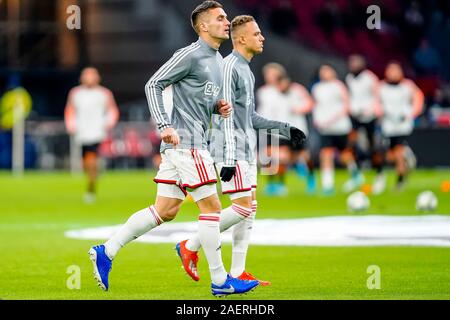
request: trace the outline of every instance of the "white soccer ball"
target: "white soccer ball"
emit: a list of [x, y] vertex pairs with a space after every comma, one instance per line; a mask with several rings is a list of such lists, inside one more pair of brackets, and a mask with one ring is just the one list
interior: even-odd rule
[[347, 201], [347, 207], [350, 212], [361, 212], [367, 210], [370, 206], [370, 201], [366, 194], [360, 191], [356, 191], [348, 196]]
[[431, 191], [422, 191], [418, 196], [416, 200], [416, 210], [421, 211], [432, 211], [436, 210], [438, 204], [438, 200], [435, 194]]

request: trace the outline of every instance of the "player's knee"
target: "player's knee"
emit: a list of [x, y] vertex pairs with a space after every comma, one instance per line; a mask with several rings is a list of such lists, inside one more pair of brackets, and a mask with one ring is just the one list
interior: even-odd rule
[[173, 220], [178, 212], [182, 203], [182, 199], [172, 199], [164, 197], [157, 197], [155, 204], [155, 207], [159, 215], [165, 222]]
[[252, 197], [242, 197], [240, 198], [235, 199], [231, 202], [240, 206], [251, 209], [252, 205]]
[[180, 209], [181, 203], [180, 205], [176, 205], [171, 207], [164, 208], [161, 212], [158, 212], [161, 218], [166, 222], [173, 220], [176, 216]]
[[220, 212], [221, 210], [221, 204], [219, 199], [217, 196], [217, 194], [213, 194], [213, 195], [198, 201], [197, 204], [198, 205], [201, 212], [201, 213], [205, 213]]

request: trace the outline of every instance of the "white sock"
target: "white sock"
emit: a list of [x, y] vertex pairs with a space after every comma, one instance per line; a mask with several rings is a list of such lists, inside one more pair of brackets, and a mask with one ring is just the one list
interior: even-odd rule
[[220, 286], [226, 281], [227, 275], [223, 265], [221, 253], [220, 233], [219, 229], [220, 215], [219, 213], [211, 213], [207, 214], [200, 214], [199, 217], [198, 236], [202, 247], [209, 265], [212, 283]]
[[246, 259], [250, 238], [251, 231], [257, 208], [257, 200], [252, 200], [252, 214], [244, 219], [240, 222], [234, 226], [233, 231], [232, 240], [233, 238], [232, 249], [232, 261], [230, 273], [232, 277], [238, 277], [244, 272], [245, 268]]
[[321, 176], [322, 184], [322, 188], [325, 189], [330, 189], [334, 188], [334, 169], [332, 168], [324, 168], [326, 169], [322, 169]]
[[127, 221], [105, 244], [105, 250], [107, 255], [111, 260], [115, 257], [117, 253], [123, 246], [147, 232], [156, 227], [164, 222], [157, 212], [155, 207], [152, 205], [133, 214]]
[[[251, 216], [252, 212], [250, 209], [234, 204], [231, 206], [226, 208], [221, 211], [219, 228], [221, 233], [227, 230], [232, 226], [238, 223], [245, 218]], [[200, 250], [201, 246], [198, 236], [199, 235], [195, 235], [186, 242], [186, 248], [192, 251], [196, 251]]]
[[347, 168], [351, 176], [351, 178], [353, 178], [357, 175], [359, 171], [355, 161], [351, 161], [347, 164]]

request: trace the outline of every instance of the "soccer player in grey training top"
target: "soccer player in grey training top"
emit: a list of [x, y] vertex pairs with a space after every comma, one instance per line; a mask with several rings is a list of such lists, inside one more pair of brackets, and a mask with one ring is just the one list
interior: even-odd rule
[[[257, 280], [254, 276], [244, 270], [250, 232], [256, 211], [256, 180], [257, 176], [256, 155], [256, 139], [255, 130], [261, 129], [276, 130], [282, 135], [291, 140], [294, 145], [299, 146], [304, 144], [305, 136], [303, 132], [287, 123], [269, 120], [258, 115], [255, 111], [255, 105], [254, 90], [255, 78], [249, 66], [251, 59], [256, 55], [262, 53], [264, 38], [258, 25], [252, 16], [242, 15], [234, 18], [231, 24], [231, 33], [234, 51], [224, 59], [224, 99], [232, 104], [236, 143], [236, 173], [233, 180], [222, 182], [222, 192], [229, 195], [232, 202], [231, 206], [222, 211], [220, 223], [220, 232], [225, 231], [234, 225], [233, 236], [233, 247], [231, 275], [244, 280]], [[199, 278], [197, 270], [198, 251], [202, 245], [199, 236], [178, 243], [182, 253], [181, 258], [186, 272], [197, 282]], [[210, 150], [218, 168], [222, 168], [227, 162], [229, 154], [223, 152], [223, 146], [217, 134], [226, 128], [226, 121], [219, 117], [213, 117], [213, 134], [211, 138]], [[262, 285], [270, 285], [268, 281], [258, 280]]]
[[[218, 51], [221, 43], [229, 38], [229, 22], [221, 4], [215, 1], [205, 1], [194, 9], [191, 16], [192, 26], [199, 36], [198, 41], [180, 50], [150, 78], [145, 87], [146, 93], [151, 115], [158, 125], [163, 143], [161, 147], [162, 159], [157, 175], [154, 180], [158, 185], [156, 203], [134, 213], [120, 230], [103, 245], [93, 247], [89, 252], [94, 268], [95, 278], [103, 289], [108, 290], [108, 277], [112, 262], [118, 251], [126, 244], [163, 223], [174, 219], [188, 191], [200, 209], [198, 235], [209, 264], [212, 283], [212, 294], [218, 296], [250, 291], [258, 285], [258, 281], [246, 281], [233, 278], [225, 271], [221, 256], [219, 223], [220, 219], [221, 205], [217, 195], [214, 162], [207, 149], [206, 132], [210, 125], [212, 113], [217, 112], [228, 118], [231, 113], [231, 106], [220, 97], [222, 85], [222, 58]], [[173, 88], [173, 108], [170, 121], [163, 106], [162, 91], [171, 84]], [[234, 175], [235, 163], [227, 163], [221, 174], [222, 179], [229, 180]], [[224, 121], [227, 131], [227, 141], [232, 141], [233, 120], [229, 118]], [[226, 145], [227, 153], [234, 153], [234, 144]]]

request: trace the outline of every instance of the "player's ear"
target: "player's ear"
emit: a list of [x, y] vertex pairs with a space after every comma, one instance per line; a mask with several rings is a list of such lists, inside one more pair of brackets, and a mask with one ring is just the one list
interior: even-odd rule
[[247, 44], [246, 43], [246, 39], [244, 35], [240, 35], [239, 38], [239, 43], [241, 43], [243, 45]]
[[199, 30], [204, 31], [202, 32], [207, 32], [208, 30], [207, 24], [203, 21], [199, 22], [198, 26]]

